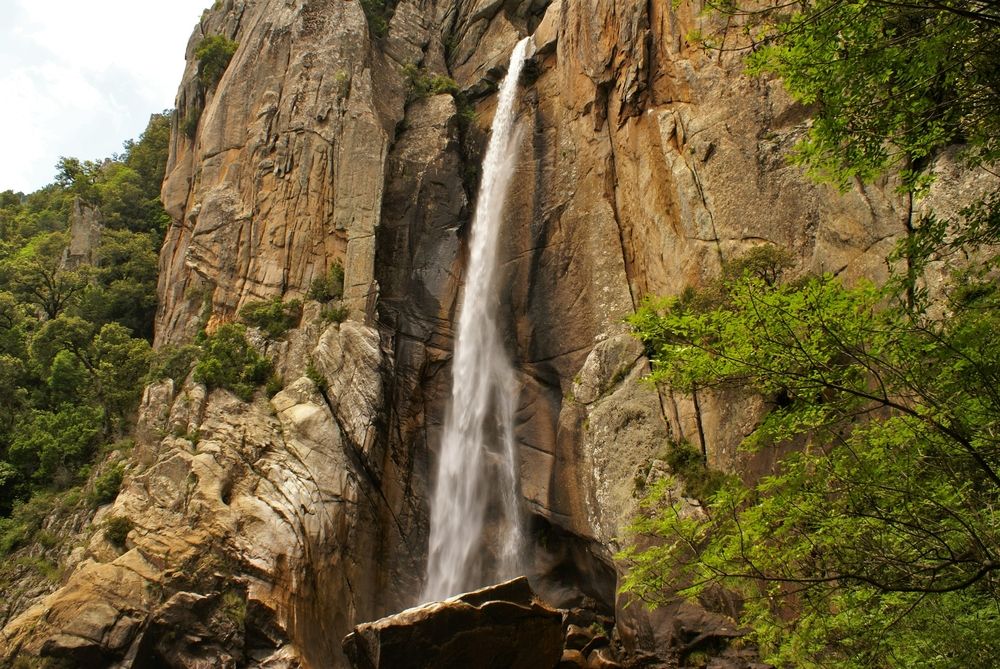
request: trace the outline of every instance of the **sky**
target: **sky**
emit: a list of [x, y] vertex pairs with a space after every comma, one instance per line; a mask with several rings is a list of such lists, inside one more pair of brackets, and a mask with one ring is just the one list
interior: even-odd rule
[[53, 181], [59, 156], [70, 156], [86, 160], [102, 159], [122, 150], [123, 141], [139, 137], [152, 113], [172, 108], [183, 71], [185, 46], [205, 7], [211, 5], [211, 0], [0, 0], [0, 190], [31, 192]]

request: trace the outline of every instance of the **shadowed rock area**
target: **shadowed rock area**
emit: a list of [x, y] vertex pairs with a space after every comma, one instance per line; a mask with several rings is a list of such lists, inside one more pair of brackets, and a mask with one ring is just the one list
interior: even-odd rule
[[553, 669], [563, 653], [562, 614], [538, 601], [524, 577], [508, 582], [407, 610], [375, 622], [360, 625], [344, 639], [344, 650], [355, 669], [457, 669], [471, 667], [486, 669]]

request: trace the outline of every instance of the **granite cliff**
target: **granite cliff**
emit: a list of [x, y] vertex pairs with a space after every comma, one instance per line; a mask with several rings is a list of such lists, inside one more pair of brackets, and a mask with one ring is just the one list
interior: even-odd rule
[[[204, 14], [188, 45], [188, 68], [178, 91], [170, 160], [161, 196], [172, 220], [160, 257], [157, 346], [187, 342], [200, 327], [228, 322], [250, 300], [305, 297], [311, 283], [337, 262], [345, 267], [346, 322], [326, 323], [316, 302], [306, 302], [301, 324], [278, 342], [257, 336], [256, 345], [276, 359], [285, 387], [270, 399], [260, 393], [250, 402], [193, 382], [162, 382], [146, 389], [124, 491], [102, 515], [126, 516], [135, 523], [122, 550], [95, 533], [60, 588], [36, 602], [3, 629], [0, 657], [63, 656], [83, 666], [164, 667], [345, 667], [340, 641], [353, 626], [416, 604], [427, 549], [429, 478], [447, 397], [452, 333], [477, 170], [495, 102], [494, 90], [517, 39], [534, 33], [537, 52], [522, 83], [521, 152], [502, 239], [502, 321], [521, 387], [517, 417], [522, 493], [532, 529], [534, 586], [552, 605], [615, 616], [624, 659], [664, 666], [692, 640], [732, 634], [718, 614], [685, 605], [651, 615], [617, 601], [615, 553], [624, 523], [637, 508], [636, 487], [671, 436], [705, 444], [713, 465], [752, 476], [770, 463], [735, 453], [758, 407], [749, 396], [706, 395], [696, 404], [640, 383], [648, 363], [621, 321], [646, 294], [673, 294], [716, 275], [722, 262], [757, 244], [774, 244], [792, 250], [798, 271], [832, 271], [850, 279], [885, 276], [885, 257], [913, 213], [889, 183], [840, 192], [811, 182], [783, 156], [808, 124], [808, 110], [791, 102], [777, 81], [744, 76], [739, 59], [693, 48], [684, 37], [704, 22], [698, 3], [645, 0], [401, 0], [366, 12], [358, 0], [225, 0]], [[199, 81], [195, 46], [206, 36], [222, 34], [240, 45], [219, 83], [208, 91]], [[960, 194], [969, 177], [942, 161], [937, 189]], [[414, 96], [415, 83], [436, 74], [455, 80], [453, 91]]]

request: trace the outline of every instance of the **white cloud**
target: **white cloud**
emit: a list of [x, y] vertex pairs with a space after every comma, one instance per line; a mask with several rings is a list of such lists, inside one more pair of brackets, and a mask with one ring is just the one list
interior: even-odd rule
[[150, 114], [171, 107], [184, 66], [184, 49], [203, 8], [212, 0], [103, 0], [86, 4], [75, 0], [6, 0], [0, 12], [0, 88], [4, 93], [4, 102], [0, 107], [0, 127], [5, 129], [6, 140], [0, 152], [0, 191], [8, 188], [29, 192], [51, 181], [57, 159], [62, 155], [91, 159], [102, 158], [120, 150], [122, 142], [141, 134]]

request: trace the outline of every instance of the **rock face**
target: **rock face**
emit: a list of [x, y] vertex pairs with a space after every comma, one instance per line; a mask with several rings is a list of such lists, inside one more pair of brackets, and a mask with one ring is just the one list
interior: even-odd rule
[[[450, 385], [449, 363], [468, 223], [497, 82], [518, 38], [534, 33], [538, 51], [522, 82], [520, 154], [502, 236], [501, 319], [521, 385], [517, 421], [523, 499], [534, 539], [532, 585], [555, 606], [614, 615], [619, 568], [612, 559], [625, 523], [638, 507], [637, 488], [671, 438], [703, 443], [713, 465], [752, 475], [771, 464], [735, 451], [760, 408], [753, 397], [702, 395], [697, 400], [663, 395], [640, 381], [649, 364], [621, 321], [647, 295], [676, 293], [716, 275], [722, 263], [759, 243], [790, 248], [798, 271], [831, 271], [848, 281], [885, 276], [885, 255], [904, 231], [911, 208], [888, 183], [841, 192], [808, 181], [783, 155], [808, 126], [808, 112], [788, 99], [778, 81], [746, 77], [737, 59], [692, 48], [684, 35], [709, 28], [700, 3], [637, 0], [400, 0], [367, 18], [359, 0], [224, 0], [203, 16], [188, 45], [188, 66], [180, 87], [163, 199], [172, 220], [161, 254], [157, 346], [187, 342], [197, 330], [231, 320], [246, 300], [305, 295], [313, 279], [342, 262], [349, 319], [339, 326], [324, 323], [317, 303], [307, 302], [302, 325], [275, 343], [256, 337], [284, 377], [284, 389], [269, 400], [261, 393], [250, 403], [186, 380], [148, 387], [124, 491], [109, 512], [135, 522], [123, 552], [96, 534], [61, 587], [4, 627], [0, 659], [42, 654], [69, 658], [84, 666], [341, 667], [347, 662], [338, 642], [354, 625], [412, 606], [420, 589], [426, 555], [430, 478]], [[657, 659], [681, 652], [702, 633], [730, 629], [725, 608], [621, 614], [616, 639], [631, 656]], [[203, 38], [219, 33], [240, 43], [221, 81], [208, 89], [199, 81], [195, 49]], [[925, 207], [971, 189], [977, 176], [942, 164], [948, 192], [933, 192]], [[463, 94], [414, 95], [414, 84], [435, 74], [451, 77]]]
[[407, 610], [375, 622], [359, 625], [344, 641], [344, 649], [354, 669], [463, 669], [469, 667], [488, 669], [553, 669], [562, 654], [562, 614], [537, 601], [526, 579], [522, 578], [513, 581]]

